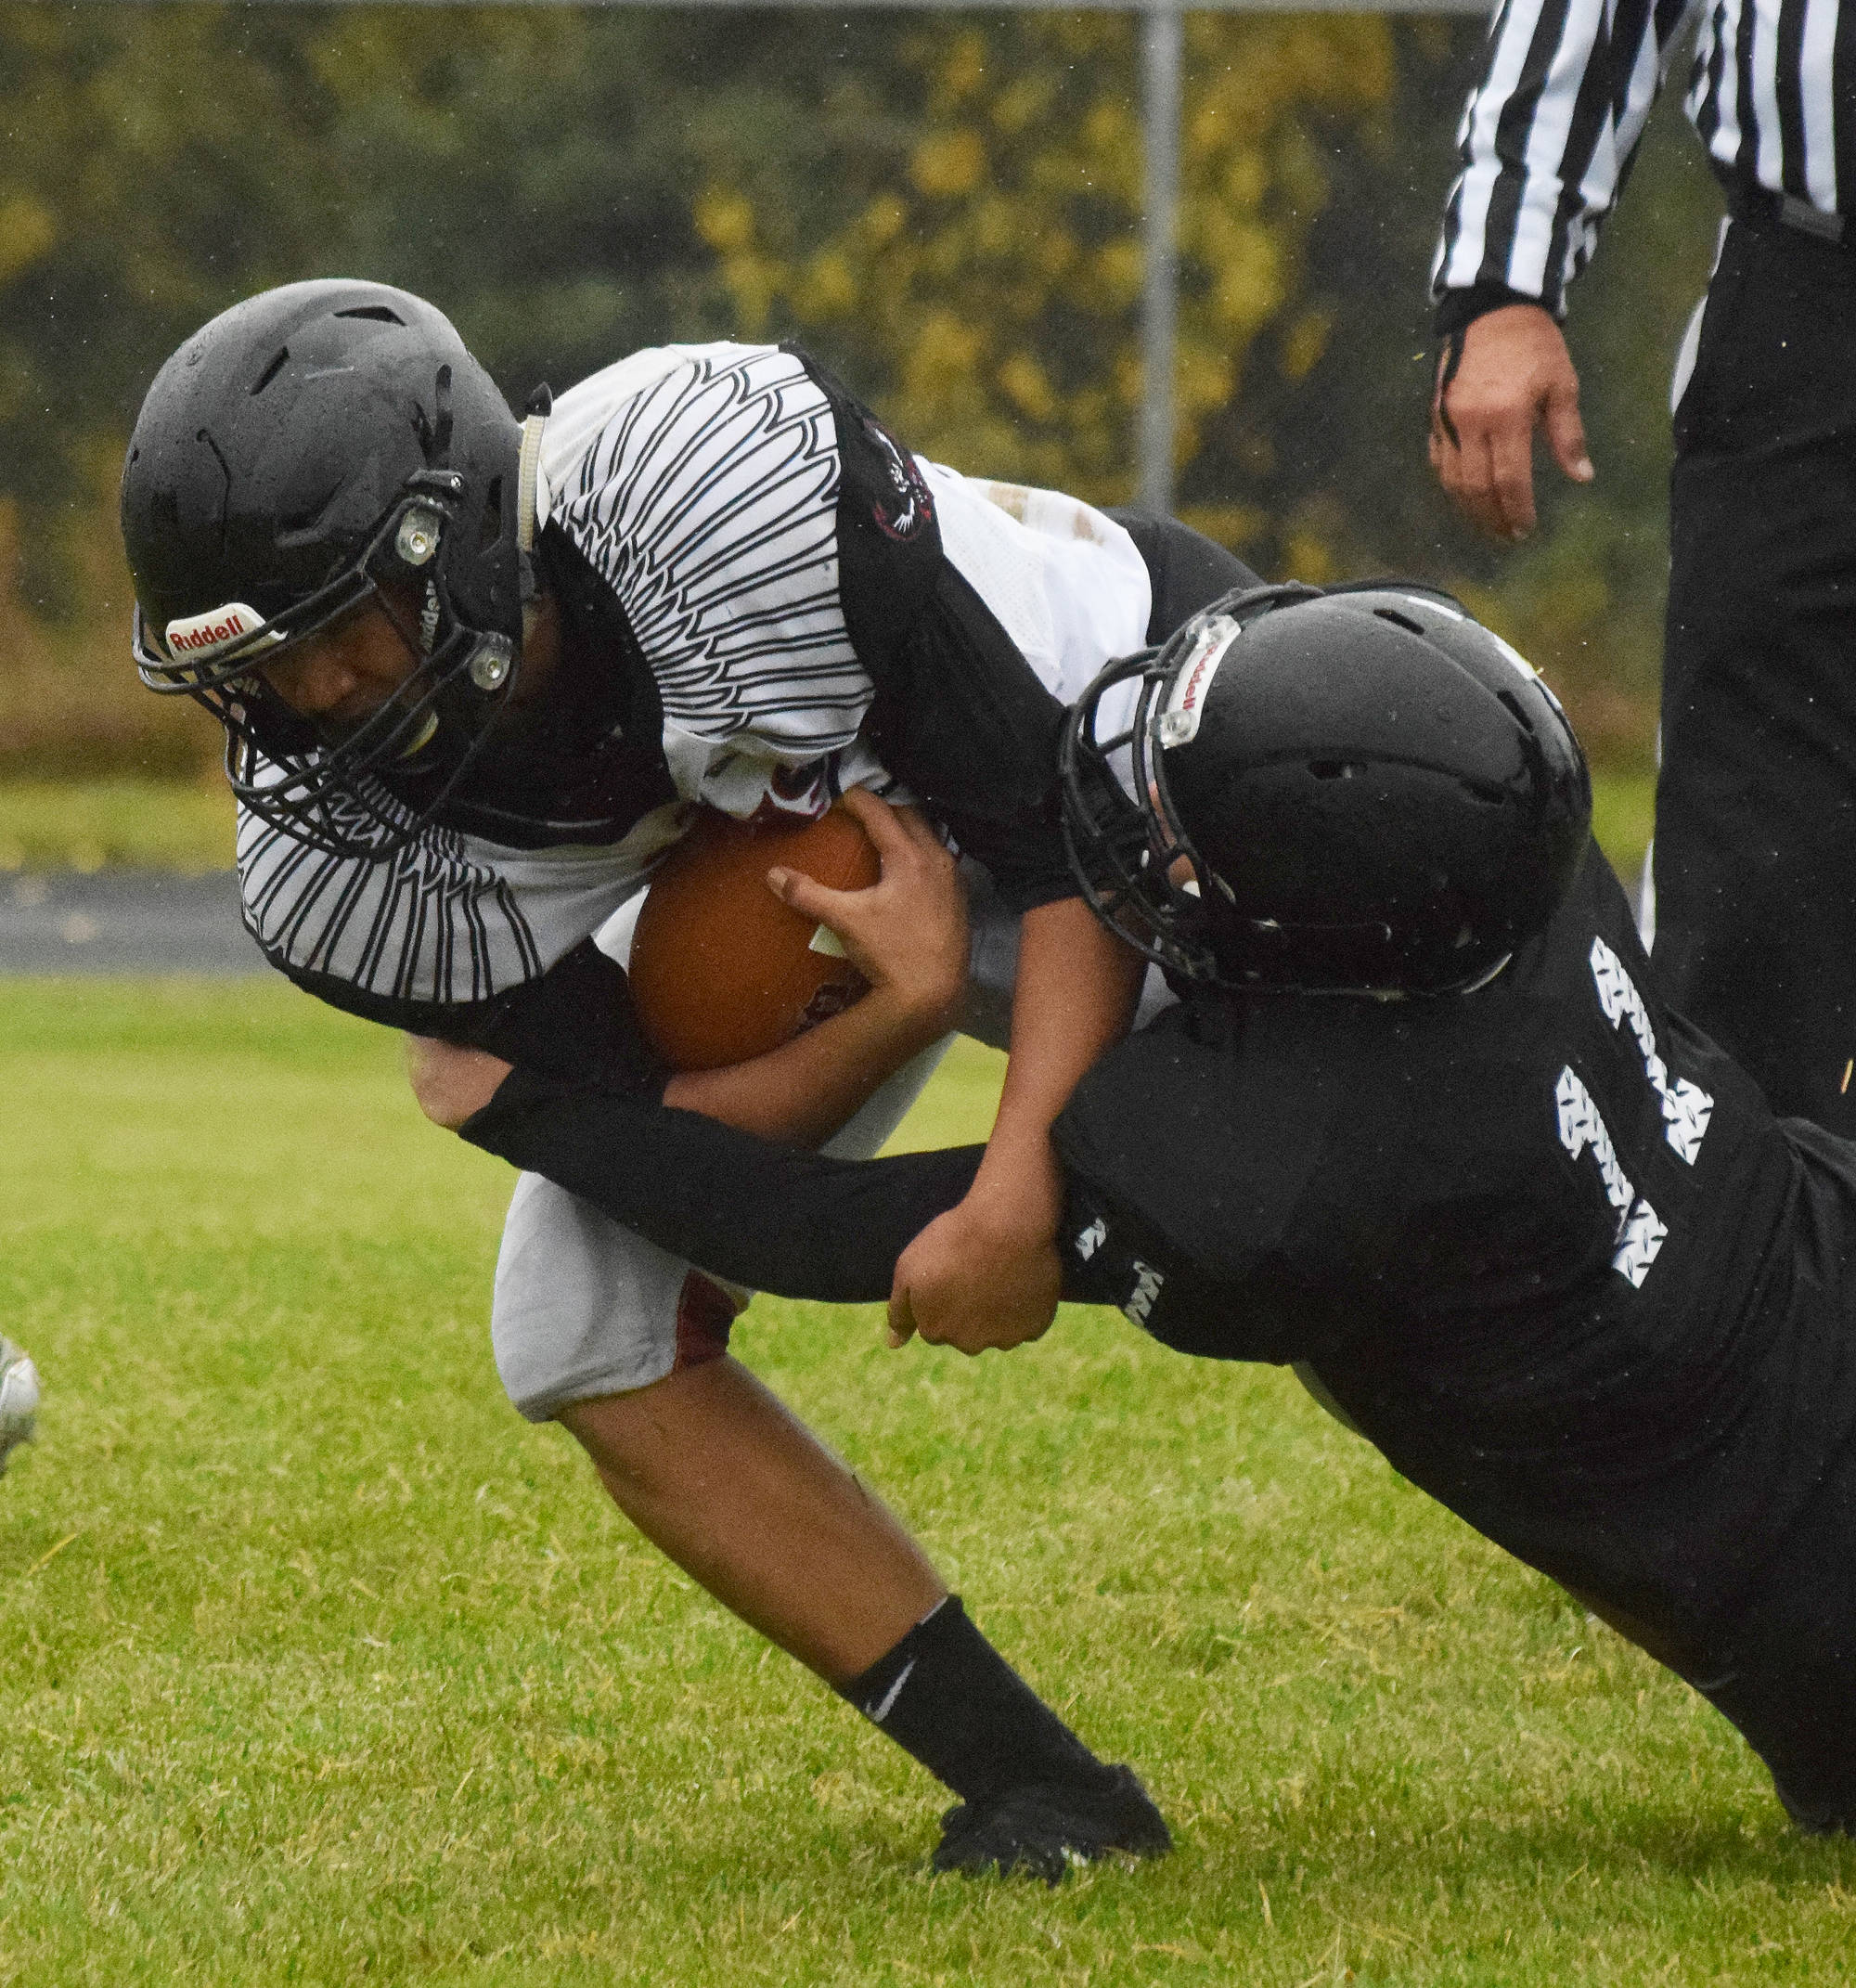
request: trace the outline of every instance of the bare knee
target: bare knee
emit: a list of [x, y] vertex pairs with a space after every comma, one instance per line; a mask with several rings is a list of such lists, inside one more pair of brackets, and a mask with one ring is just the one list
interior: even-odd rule
[[645, 1387], [564, 1403], [554, 1416], [576, 1439], [616, 1497], [622, 1488], [641, 1493], [662, 1492], [678, 1465], [690, 1461], [686, 1444], [704, 1422], [700, 1397], [707, 1390], [699, 1378], [704, 1368], [679, 1369]]

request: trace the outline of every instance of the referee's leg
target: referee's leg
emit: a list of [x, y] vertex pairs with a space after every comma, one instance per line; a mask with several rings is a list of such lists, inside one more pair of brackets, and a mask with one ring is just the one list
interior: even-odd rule
[[1673, 1003], [1716, 1038], [1759, 1080], [1774, 1108], [1856, 1137], [1856, 252], [1734, 226], [1711, 288], [1695, 373], [1677, 414], [1677, 459], [1671, 481], [1671, 572], [1663, 691], [1663, 760], [1656, 816], [1656, 962]]

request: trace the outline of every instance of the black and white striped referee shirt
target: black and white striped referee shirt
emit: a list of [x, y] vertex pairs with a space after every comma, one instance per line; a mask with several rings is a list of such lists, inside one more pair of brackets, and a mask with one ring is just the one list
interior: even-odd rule
[[1477, 291], [1486, 304], [1502, 290], [1564, 315], [1566, 286], [1590, 260], [1601, 223], [1616, 200], [1655, 99], [1687, 27], [1698, 27], [1686, 110], [1723, 185], [1759, 201], [1784, 202], [1786, 219], [1811, 231], [1836, 238], [1856, 186], [1856, 0], [1507, 0], [1495, 16], [1485, 78], [1469, 97], [1457, 139], [1463, 168], [1450, 193], [1433, 275], [1433, 295]]

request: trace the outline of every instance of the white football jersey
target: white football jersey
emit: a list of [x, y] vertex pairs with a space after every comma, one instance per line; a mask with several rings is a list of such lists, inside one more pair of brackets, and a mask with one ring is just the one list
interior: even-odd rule
[[[876, 690], [852, 638], [844, 588], [840, 408], [803, 354], [777, 347], [723, 343], [642, 350], [560, 395], [542, 433], [536, 527], [561, 533], [605, 583], [649, 669], [662, 706], [662, 756], [675, 800], [656, 799], [608, 845], [514, 848], [437, 825], [380, 861], [329, 856], [249, 815], [240, 823], [238, 856], [247, 923], [272, 962], [325, 997], [387, 1019], [398, 1009], [476, 1003], [535, 977], [602, 924], [638, 887], [700, 802], [743, 820], [769, 812], [816, 817], [848, 784], [896, 789], [862, 730]], [[1098, 510], [1056, 493], [985, 482], [911, 458], [909, 486], [926, 491], [942, 560], [958, 574], [1051, 697], [1069, 704], [1105, 662], [1143, 644], [1152, 603], [1149, 573], [1127, 531]], [[880, 516], [883, 532], [899, 546], [916, 526]]]

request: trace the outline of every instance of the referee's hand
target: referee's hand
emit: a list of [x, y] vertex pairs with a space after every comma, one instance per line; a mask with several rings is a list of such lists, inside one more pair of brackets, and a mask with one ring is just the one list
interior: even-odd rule
[[1547, 310], [1534, 304], [1514, 304], [1493, 310], [1473, 320], [1464, 332], [1460, 365], [1447, 384], [1441, 362], [1434, 394], [1428, 446], [1430, 462], [1445, 489], [1475, 523], [1496, 537], [1519, 541], [1534, 529], [1536, 516], [1532, 482], [1532, 431], [1541, 426], [1559, 468], [1574, 482], [1590, 483], [1594, 477], [1579, 414], [1578, 377], [1559, 327]]

